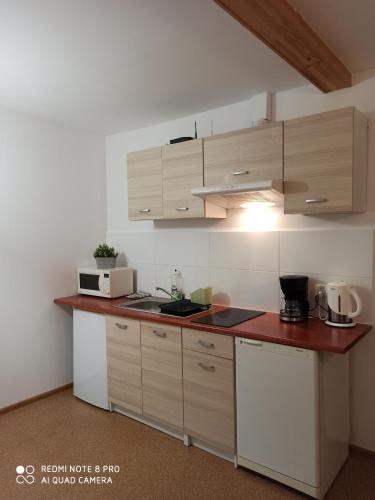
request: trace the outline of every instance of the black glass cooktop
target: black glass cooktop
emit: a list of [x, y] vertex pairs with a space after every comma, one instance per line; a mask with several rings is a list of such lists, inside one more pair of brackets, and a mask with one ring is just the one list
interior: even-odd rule
[[265, 313], [260, 311], [242, 309], [236, 308], [229, 308], [224, 310], [210, 314], [201, 318], [191, 321], [197, 323], [206, 324], [214, 326], [231, 327], [238, 324], [243, 322], [257, 317]]

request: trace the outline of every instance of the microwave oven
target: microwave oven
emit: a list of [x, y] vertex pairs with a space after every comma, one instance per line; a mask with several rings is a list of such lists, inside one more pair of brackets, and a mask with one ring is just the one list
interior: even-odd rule
[[133, 293], [133, 270], [126, 267], [119, 267], [108, 269], [84, 268], [80, 268], [77, 270], [78, 286], [78, 293], [108, 298], [114, 298]]

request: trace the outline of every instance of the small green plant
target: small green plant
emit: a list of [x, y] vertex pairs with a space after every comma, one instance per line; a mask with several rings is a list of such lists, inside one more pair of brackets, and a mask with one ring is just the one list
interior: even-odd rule
[[104, 258], [117, 257], [118, 253], [115, 251], [114, 247], [110, 247], [105, 243], [99, 245], [98, 246], [95, 250], [94, 255], [93, 253], [94, 258]]

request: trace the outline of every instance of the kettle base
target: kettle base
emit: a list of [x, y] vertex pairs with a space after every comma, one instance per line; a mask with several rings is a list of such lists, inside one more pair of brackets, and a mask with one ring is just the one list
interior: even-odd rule
[[332, 321], [326, 320], [325, 323], [328, 326], [343, 328], [352, 328], [352, 327], [356, 326], [356, 322], [344, 323], [336, 323]]

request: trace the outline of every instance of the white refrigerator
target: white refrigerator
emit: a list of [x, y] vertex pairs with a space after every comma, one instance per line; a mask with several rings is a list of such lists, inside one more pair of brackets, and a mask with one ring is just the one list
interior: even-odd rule
[[318, 355], [313, 351], [265, 342], [236, 338], [237, 430], [237, 451], [239, 464], [310, 494], [314, 495], [320, 485], [319, 442], [319, 372]]
[[75, 396], [91, 404], [104, 409], [109, 409], [108, 396], [107, 371], [106, 330], [106, 324], [105, 315], [74, 309], [73, 314], [73, 391]]

